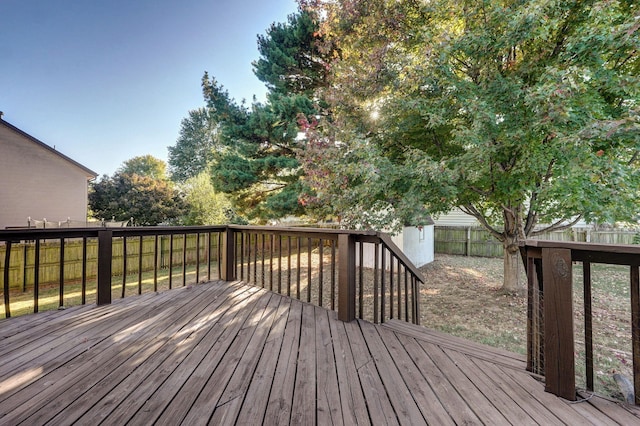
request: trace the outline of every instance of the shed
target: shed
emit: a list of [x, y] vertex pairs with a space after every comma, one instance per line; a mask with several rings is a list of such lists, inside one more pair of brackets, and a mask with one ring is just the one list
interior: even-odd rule
[[[396, 245], [417, 268], [434, 261], [434, 221], [429, 215], [423, 215], [420, 217], [416, 218], [409, 224], [405, 224], [399, 233], [390, 237]], [[369, 268], [373, 268], [375, 263], [375, 249], [373, 245], [368, 244], [363, 247], [363, 265]], [[389, 257], [387, 256], [386, 264], [388, 269], [389, 261]]]

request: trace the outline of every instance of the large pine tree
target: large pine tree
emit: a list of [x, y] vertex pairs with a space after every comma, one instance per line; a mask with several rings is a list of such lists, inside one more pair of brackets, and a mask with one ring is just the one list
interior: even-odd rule
[[250, 108], [236, 102], [216, 80], [205, 73], [202, 82], [204, 95], [207, 105], [219, 127], [218, 138], [224, 148], [216, 153], [211, 170], [214, 187], [232, 196], [239, 213], [251, 219], [262, 221], [304, 214], [304, 207], [299, 200], [302, 189], [301, 177], [302, 171], [296, 153], [300, 143], [298, 119], [302, 116], [313, 116], [319, 113], [322, 106], [314, 95], [316, 89], [325, 84], [328, 59], [332, 53], [319, 51], [319, 38], [317, 25], [308, 13], [300, 12], [289, 17], [287, 23], [273, 24], [264, 36], [258, 37], [258, 45], [261, 58], [254, 63], [254, 72], [267, 85], [269, 92], [265, 103], [254, 102]]

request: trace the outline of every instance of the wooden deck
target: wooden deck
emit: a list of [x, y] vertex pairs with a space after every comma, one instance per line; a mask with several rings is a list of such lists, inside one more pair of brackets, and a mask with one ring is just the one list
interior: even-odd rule
[[111, 305], [97, 307], [93, 305], [9, 319], [0, 321], [0, 425], [74, 424], [236, 424], [414, 424], [602, 424], [640, 424], [637, 409], [596, 397], [572, 404], [543, 391], [543, 385], [524, 371], [524, 360], [519, 356], [400, 322], [377, 325], [361, 321], [344, 323], [337, 320], [336, 313], [240, 283], [216, 282], [120, 300]]

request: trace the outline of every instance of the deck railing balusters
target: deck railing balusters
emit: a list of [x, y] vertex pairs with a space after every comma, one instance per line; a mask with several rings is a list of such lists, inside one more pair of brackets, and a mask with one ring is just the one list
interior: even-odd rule
[[379, 264], [379, 255], [380, 245], [377, 241], [374, 245], [374, 257], [373, 280], [373, 322], [377, 324], [379, 321], [378, 314], [379, 316], [378, 307], [379, 300], [378, 291], [378, 286]]
[[274, 234], [270, 233], [269, 236], [269, 287], [270, 291], [273, 291], [273, 265], [274, 259], [273, 255], [274, 241]]
[[122, 277], [122, 283], [121, 298], [125, 297], [126, 284], [127, 272], [127, 261], [128, 257], [127, 250], [127, 237], [123, 235], [123, 246]]
[[394, 319], [394, 267], [395, 261], [393, 257], [391, 257], [390, 262], [389, 284], [390, 300], [389, 307], [389, 311], [390, 319]]
[[198, 232], [196, 235], [196, 275], [195, 282], [198, 283], [200, 282], [200, 263], [201, 259], [200, 250], [200, 242], [201, 234]]
[[186, 234], [182, 234], [182, 266], [181, 270], [182, 274], [182, 287], [186, 286], [186, 273], [187, 251], [187, 241]]
[[10, 271], [10, 261], [11, 255], [12, 241], [7, 241], [5, 248], [4, 270], [3, 283], [4, 305], [5, 313], [5, 317], [8, 318], [11, 316], [10, 301], [10, 295], [9, 293], [10, 289], [9, 285]]
[[59, 244], [60, 242], [59, 263], [59, 308], [64, 308], [64, 282], [65, 250], [65, 239], [60, 237]]
[[585, 346], [585, 356], [586, 384], [587, 390], [592, 391], [594, 390], [594, 371], [593, 348], [592, 325], [592, 291], [591, 268], [591, 264], [588, 262], [583, 262], [583, 279], [584, 301], [585, 316], [584, 320]]
[[34, 263], [34, 313], [37, 313], [39, 310], [39, 280], [40, 276], [39, 272], [40, 266], [40, 259], [41, 241], [38, 237], [35, 242]]
[[630, 266], [631, 319], [632, 331], [633, 374], [635, 404], [640, 405], [640, 255]]
[[301, 297], [301, 238], [299, 235], [298, 237], [296, 237], [297, 242], [296, 243], [297, 251], [296, 278], [297, 276], [296, 287], [296, 297], [299, 301]]
[[384, 323], [386, 319], [386, 248], [382, 245], [381, 268], [381, 313], [380, 322]]
[[364, 262], [364, 245], [363, 241], [358, 243], [359, 249], [358, 280], [358, 317], [362, 320], [364, 316], [363, 312], [364, 302], [364, 288], [363, 284]]
[[406, 268], [404, 268], [404, 290], [405, 302], [404, 301], [405, 308], [405, 322], [409, 322], [409, 309], [408, 288], [408, 272]]
[[169, 272], [168, 280], [169, 288], [170, 290], [172, 288], [173, 272], [173, 256], [174, 238], [174, 234], [170, 234], [169, 245], [169, 262], [168, 266]]
[[81, 276], [82, 274], [81, 281], [81, 303], [82, 305], [86, 304], [86, 295], [87, 273], [87, 238], [85, 235], [82, 240], [82, 269]]
[[[162, 278], [164, 285], [174, 289], [174, 265], [180, 249], [182, 286], [201, 280], [202, 261], [206, 258], [207, 280], [212, 278], [211, 268], [217, 263], [219, 277], [227, 280], [240, 279], [267, 287], [267, 272], [270, 290], [325, 307], [340, 310], [340, 291], [345, 289], [345, 271], [348, 281], [348, 292], [355, 298], [347, 303], [353, 304], [354, 312], [359, 318], [370, 319], [377, 322], [386, 318], [384, 305], [390, 302], [394, 318], [396, 307], [399, 314], [405, 309], [404, 320], [415, 317], [413, 275], [406, 267], [406, 258], [400, 258], [392, 248], [374, 232], [367, 232], [294, 228], [270, 228], [232, 225], [217, 227], [170, 227], [107, 229], [56, 229], [21, 231], [20, 239], [35, 241], [34, 261], [34, 312], [43, 307], [39, 300], [39, 262], [41, 241], [48, 239], [58, 241], [58, 306], [70, 304], [68, 283], [76, 278], [67, 277], [78, 273], [69, 265], [80, 260], [80, 255], [71, 250], [81, 249], [73, 240], [81, 240], [82, 272], [77, 278], [81, 292], [81, 303], [87, 303], [87, 282], [90, 272], [89, 264], [96, 256], [88, 247], [88, 242], [97, 240], [97, 303], [101, 305], [111, 303], [112, 278], [119, 280], [116, 292], [122, 298], [134, 294], [126, 290], [132, 259], [137, 265], [137, 295], [145, 291], [145, 273], [153, 273], [153, 291], [158, 291], [160, 284], [159, 269], [167, 269]], [[12, 262], [17, 250], [8, 243], [19, 238], [10, 238], [0, 231], [0, 242], [6, 242], [8, 263]], [[402, 286], [401, 274], [405, 275], [405, 297], [401, 297], [403, 289], [392, 287], [387, 301], [385, 284], [388, 280], [394, 285]], [[7, 267], [1, 277], [8, 276], [4, 285], [11, 289], [15, 268]], [[364, 264], [371, 247], [375, 248], [375, 265]], [[383, 254], [382, 263], [391, 267], [391, 271], [379, 268], [381, 250]], [[5, 292], [10, 316], [11, 293]], [[338, 242], [342, 234], [349, 237], [342, 246]], [[17, 274], [23, 286], [26, 273]], [[19, 252], [23, 256], [29, 251], [22, 245]], [[364, 304], [373, 302], [375, 306], [366, 309]], [[137, 239], [132, 251], [130, 239]], [[372, 296], [370, 286], [372, 278], [374, 282]], [[265, 267], [268, 256], [269, 270]], [[206, 242], [201, 241], [204, 232]], [[372, 266], [373, 278], [369, 276]], [[344, 254], [344, 250], [354, 251]], [[292, 289], [294, 279], [296, 288]]]
[[336, 241], [332, 239], [331, 242], [331, 300], [331, 309], [335, 311], [335, 306], [336, 292], [335, 294], [336, 286]]
[[287, 237], [287, 296], [291, 297], [291, 269], [292, 265], [291, 258], [291, 237], [289, 234]]
[[138, 257], [138, 295], [142, 294], [142, 276], [143, 254], [143, 236], [141, 235], [139, 236]]
[[312, 290], [311, 292], [312, 270], [312, 239], [307, 237], [307, 299], [307, 303], [311, 303], [311, 296]]
[[[154, 293], [158, 291], [158, 255], [159, 257], [158, 248], [158, 235], [154, 235], [154, 247], [153, 251], [154, 261], [153, 282]], [[161, 252], [160, 255], [161, 257]]]
[[265, 242], [266, 236], [263, 232], [261, 235], [262, 236], [261, 257], [261, 287], [265, 289]]
[[319, 286], [319, 290], [318, 294], [319, 296], [318, 305], [323, 307], [323, 293], [324, 289], [323, 282], [323, 273], [324, 267], [323, 258], [324, 252], [323, 254], [324, 239], [319, 239], [318, 249], [319, 263], [318, 274]]
[[630, 266], [631, 340], [633, 352], [633, 369], [636, 404], [640, 404], [640, 290], [638, 281], [640, 260], [640, 247], [631, 245], [615, 245], [535, 240], [528, 240], [522, 246], [526, 260], [528, 294], [527, 315], [527, 369], [545, 377], [547, 391], [569, 399], [575, 399], [575, 350], [573, 342], [574, 319], [572, 313], [572, 263], [582, 262], [583, 272], [585, 363], [585, 379], [587, 390], [594, 391], [594, 362], [592, 288], [592, 263]]

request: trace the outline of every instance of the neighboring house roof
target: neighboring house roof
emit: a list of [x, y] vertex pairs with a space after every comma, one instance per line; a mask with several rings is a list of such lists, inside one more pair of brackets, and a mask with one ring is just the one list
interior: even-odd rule
[[42, 148], [51, 152], [77, 167], [81, 169], [86, 173], [88, 178], [95, 178], [99, 175], [97, 173], [68, 157], [51, 147], [34, 137], [14, 126], [2, 119], [0, 114], [0, 125], [4, 126], [9, 129], [19, 134]]

